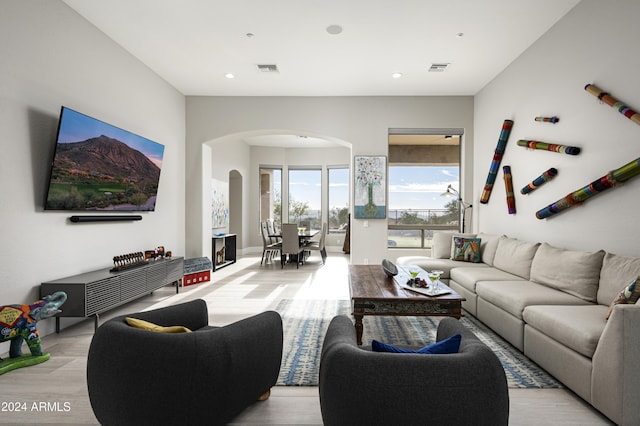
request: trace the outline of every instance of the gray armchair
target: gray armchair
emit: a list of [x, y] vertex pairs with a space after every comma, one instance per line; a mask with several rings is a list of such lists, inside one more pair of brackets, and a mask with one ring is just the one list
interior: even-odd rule
[[453, 318], [442, 318], [437, 331], [437, 342], [459, 333], [462, 337], [459, 353], [440, 355], [381, 353], [371, 351], [366, 347], [357, 347], [354, 324], [348, 316], [337, 316], [331, 321], [323, 344], [319, 377], [319, 388], [322, 417], [325, 426], [344, 425], [356, 426], [361, 425], [485, 425], [490, 426], [507, 425], [509, 416], [509, 398], [505, 373], [496, 355], [472, 333]]
[[[223, 327], [208, 327], [207, 305], [202, 299], [150, 311], [116, 317], [106, 322], [98, 328], [92, 340], [88, 354], [87, 381], [90, 400], [94, 412], [101, 425], [179, 424], [184, 425], [224, 425], [270, 390], [276, 383], [281, 363], [283, 334], [281, 316], [276, 312], [268, 311]], [[184, 326], [194, 331], [190, 333], [160, 333], [132, 327], [125, 322], [125, 316], [137, 318], [163, 326]]]

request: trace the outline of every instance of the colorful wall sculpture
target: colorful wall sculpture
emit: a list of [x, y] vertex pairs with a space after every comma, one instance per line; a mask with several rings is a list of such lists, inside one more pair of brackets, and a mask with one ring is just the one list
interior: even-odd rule
[[524, 147], [532, 149], [545, 150], [553, 152], [562, 153], [570, 155], [578, 155], [581, 149], [578, 147], [570, 146], [555, 144], [551, 144], [539, 141], [529, 140], [518, 140], [517, 143], [518, 146]]
[[640, 157], [630, 162], [592, 182], [588, 185], [573, 192], [561, 199], [536, 212], [536, 218], [541, 219], [548, 218], [562, 211], [578, 205], [600, 193], [632, 178], [640, 173]]
[[540, 117], [535, 117], [535, 121], [540, 122], [546, 122], [550, 123], [555, 124], [558, 122], [559, 122], [559, 118], [556, 116], [549, 117], [545, 117], [539, 116]]
[[640, 125], [640, 114], [607, 93], [603, 91], [596, 86], [592, 84], [588, 84], [584, 87], [586, 91], [596, 97], [601, 101], [617, 110], [618, 112], [634, 122]]
[[480, 199], [480, 203], [484, 204], [488, 203], [499, 168], [513, 124], [513, 120], [504, 120], [497, 145], [489, 171], [487, 179]]
[[556, 168], [550, 168], [531, 182], [522, 188], [520, 192], [523, 194], [528, 194], [540, 187], [540, 186], [554, 178], [558, 172]]
[[515, 214], [516, 212], [515, 199], [513, 187], [511, 170], [510, 166], [503, 166], [503, 176], [505, 184], [506, 196], [507, 205], [509, 214]]

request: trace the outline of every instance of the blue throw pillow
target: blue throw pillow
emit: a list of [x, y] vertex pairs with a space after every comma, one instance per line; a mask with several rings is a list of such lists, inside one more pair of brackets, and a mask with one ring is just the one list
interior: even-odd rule
[[458, 353], [461, 340], [461, 334], [457, 334], [448, 338], [424, 347], [418, 350], [414, 350], [397, 347], [374, 340], [372, 342], [372, 350], [375, 352], [404, 353], [436, 354], [445, 354]]

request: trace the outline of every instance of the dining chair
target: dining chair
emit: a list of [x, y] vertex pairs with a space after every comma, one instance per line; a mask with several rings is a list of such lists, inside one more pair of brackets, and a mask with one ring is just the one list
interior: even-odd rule
[[281, 249], [282, 245], [280, 242], [272, 243], [269, 234], [267, 222], [262, 221], [260, 225], [261, 227], [261, 232], [263, 243], [263, 251], [262, 255], [261, 264], [267, 260], [271, 260]]
[[303, 247], [305, 250], [314, 251], [319, 251], [322, 258], [322, 263], [325, 264], [326, 259], [327, 255], [325, 246], [325, 242], [327, 230], [327, 223], [323, 223], [322, 228], [320, 235], [320, 239], [317, 241], [311, 241]]
[[304, 261], [303, 250], [304, 252], [304, 247], [300, 243], [298, 232], [298, 225], [294, 223], [289, 223], [285, 224], [282, 224], [282, 236], [281, 259], [281, 265], [283, 269], [287, 254], [291, 259], [295, 259], [297, 268], [299, 268], [299, 263]]
[[280, 242], [281, 237], [275, 236], [279, 232], [276, 232], [275, 225], [276, 224], [272, 221], [268, 220], [269, 221], [266, 221], [269, 238], [270, 242], [272, 243], [276, 243]]

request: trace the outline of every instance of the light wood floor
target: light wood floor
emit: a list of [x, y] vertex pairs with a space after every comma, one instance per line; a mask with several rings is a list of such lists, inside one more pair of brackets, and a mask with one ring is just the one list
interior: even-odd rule
[[[238, 263], [212, 273], [212, 282], [183, 288], [176, 295], [173, 287], [163, 288], [146, 297], [109, 312], [101, 317], [101, 322], [115, 315], [160, 307], [196, 298], [205, 299], [208, 303], [211, 324], [223, 325], [265, 310], [274, 308], [281, 299], [305, 298], [310, 299], [348, 299], [347, 272], [348, 257], [339, 253], [330, 253], [325, 266], [321, 264], [319, 256], [312, 256], [307, 264], [297, 269], [289, 264], [283, 271], [278, 262], [261, 266], [260, 257], [250, 256], [240, 258]], [[93, 333], [93, 320], [86, 320], [69, 326], [74, 320], [62, 319], [62, 333], [43, 337], [43, 346], [52, 356], [46, 363], [13, 371], [0, 376], [0, 424], [45, 424], [52, 425], [97, 424], [89, 403], [86, 387], [86, 355]], [[563, 389], [510, 389], [510, 425], [607, 425], [612, 424], [572, 393]], [[279, 387], [273, 388], [270, 400], [255, 403], [234, 420], [233, 425], [322, 425], [317, 387]]]

